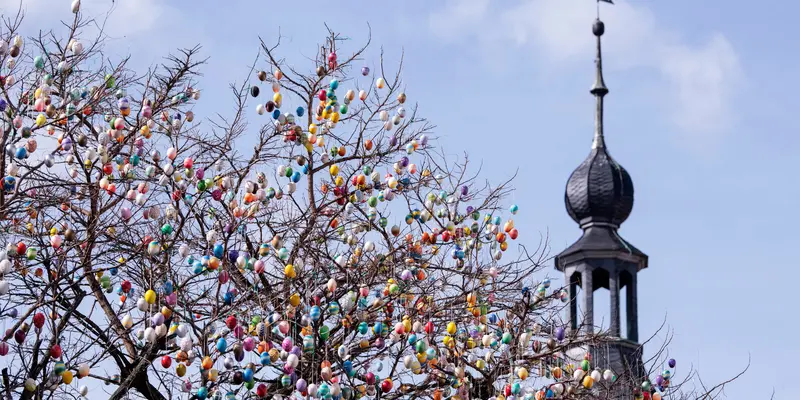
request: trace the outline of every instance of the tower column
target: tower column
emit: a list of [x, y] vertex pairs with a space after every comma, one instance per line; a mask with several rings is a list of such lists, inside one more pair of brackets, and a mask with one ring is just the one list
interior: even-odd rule
[[611, 318], [610, 325], [610, 333], [612, 337], [620, 337], [620, 312], [619, 283], [619, 273], [616, 269], [610, 273], [609, 279], [610, 305], [611, 308], [610, 313]]
[[577, 294], [578, 282], [572, 276], [568, 278], [569, 282], [568, 291], [569, 301], [567, 311], [567, 320], [569, 324], [570, 331], [573, 332], [578, 330], [577, 298]]
[[584, 329], [587, 334], [594, 334], [593, 307], [593, 287], [592, 270], [586, 267], [582, 272], [582, 285], [583, 295]]
[[638, 321], [637, 298], [637, 274], [633, 273], [626, 292], [627, 324], [627, 339], [634, 342], [638, 342]]

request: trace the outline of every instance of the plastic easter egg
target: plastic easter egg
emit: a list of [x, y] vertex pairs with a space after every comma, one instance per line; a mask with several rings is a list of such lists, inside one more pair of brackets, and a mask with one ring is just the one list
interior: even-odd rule
[[449, 335], [454, 335], [456, 332], [456, 326], [455, 322], [452, 322], [452, 321], [448, 323], [446, 328]]
[[380, 386], [383, 393], [387, 393], [390, 392], [393, 386], [393, 383], [391, 379], [388, 378], [382, 381]]
[[223, 353], [227, 351], [227, 343], [226, 339], [224, 337], [217, 339], [216, 346], [217, 350], [221, 353]]
[[382, 89], [384, 88], [386, 84], [384, 79], [381, 77], [376, 80], [376, 86], [378, 89]]
[[154, 290], [150, 289], [146, 291], [144, 298], [147, 303], [153, 305], [156, 301], [156, 293]]
[[133, 324], [133, 320], [130, 314], [126, 314], [122, 319], [121, 322], [123, 326], [125, 329], [129, 329], [131, 328]]
[[607, 369], [603, 372], [603, 379], [607, 381], [612, 381], [615, 379], [615, 375], [614, 374], [611, 370]]
[[316, 321], [320, 318], [321, 314], [321, 310], [319, 306], [313, 306], [310, 311], [309, 314], [312, 320]]
[[329, 338], [330, 332], [330, 328], [327, 326], [323, 325], [319, 330], [320, 339], [324, 341], [325, 341]]
[[66, 370], [66, 366], [64, 362], [60, 361], [59, 361], [54, 364], [54, 367], [53, 372], [57, 375], [62, 375]]
[[590, 375], [592, 379], [592, 380], [596, 382], [601, 380], [602, 376], [602, 373], [598, 370], [594, 370]]
[[246, 382], [248, 382], [252, 381], [254, 376], [254, 372], [253, 369], [249, 368], [245, 368], [243, 372], [243, 377]]
[[293, 265], [292, 264], [288, 264], [284, 269], [284, 273], [287, 278], [292, 279], [296, 277], [296, 272]]
[[90, 369], [89, 365], [85, 363], [83, 363], [78, 366], [78, 375], [79, 379], [85, 377], [89, 375]]

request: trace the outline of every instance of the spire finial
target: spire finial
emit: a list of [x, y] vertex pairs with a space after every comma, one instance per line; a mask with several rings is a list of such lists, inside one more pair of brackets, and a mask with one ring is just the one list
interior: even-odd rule
[[601, 1], [613, 4], [613, 0], [597, 0], [597, 17], [592, 27], [593, 33], [596, 37], [596, 57], [595, 61], [596, 67], [596, 74], [595, 81], [590, 91], [596, 98], [595, 131], [592, 148], [605, 148], [603, 126], [603, 98], [609, 91], [604, 82], [602, 71], [602, 59], [601, 38], [605, 29], [604, 23], [599, 19], [599, 4]]

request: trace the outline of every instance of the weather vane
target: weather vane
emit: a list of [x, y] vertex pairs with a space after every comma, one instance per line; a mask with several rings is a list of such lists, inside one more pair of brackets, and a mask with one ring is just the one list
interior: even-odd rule
[[613, 5], [614, 4], [613, 0], [597, 0], [597, 17], [599, 20], [600, 8], [600, 2], [603, 2], [608, 3]]

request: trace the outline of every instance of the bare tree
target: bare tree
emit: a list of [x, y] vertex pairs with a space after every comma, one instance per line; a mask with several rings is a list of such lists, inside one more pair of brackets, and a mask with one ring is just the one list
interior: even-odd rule
[[[89, 390], [72, 378], [106, 382], [110, 398], [135, 397], [162, 399], [179, 397], [274, 398], [302, 395], [323, 399], [368, 396], [384, 398], [481, 398], [519, 396], [571, 398], [611, 398], [621, 391], [654, 397], [682, 393], [666, 374], [643, 386], [647, 377], [624, 371], [596, 371], [589, 360], [575, 363], [566, 356], [570, 349], [602, 345], [608, 335], [566, 332], [560, 315], [567, 293], [547, 280], [536, 280], [547, 263], [545, 237], [534, 251], [520, 245], [508, 251], [519, 235], [512, 219], [518, 208], [502, 204], [512, 189], [510, 180], [495, 184], [484, 181], [466, 156], [453, 160], [435, 146], [435, 126], [423, 118], [403, 91], [402, 62], [390, 71], [380, 57], [374, 72], [363, 61], [367, 45], [348, 50], [349, 41], [331, 30], [305, 68], [295, 67], [277, 55], [280, 39], [274, 45], [264, 42], [247, 80], [231, 87], [235, 109], [198, 123], [191, 108], [198, 99], [199, 47], [180, 51], [140, 75], [126, 67], [128, 59], [112, 62], [103, 55], [103, 32], [87, 39], [82, 32], [98, 23], [83, 18], [77, 6], [63, 38], [50, 31], [24, 40], [18, 34], [23, 14], [4, 19], [0, 58], [8, 73], [0, 78], [3, 160], [1, 164], [0, 225], [8, 245], [0, 257], [0, 309], [7, 325], [0, 347], [3, 362], [2, 398], [78, 398]], [[697, 398], [712, 398], [723, 386], [703, 390]], [[659, 351], [649, 365], [661, 365], [664, 351]]]

